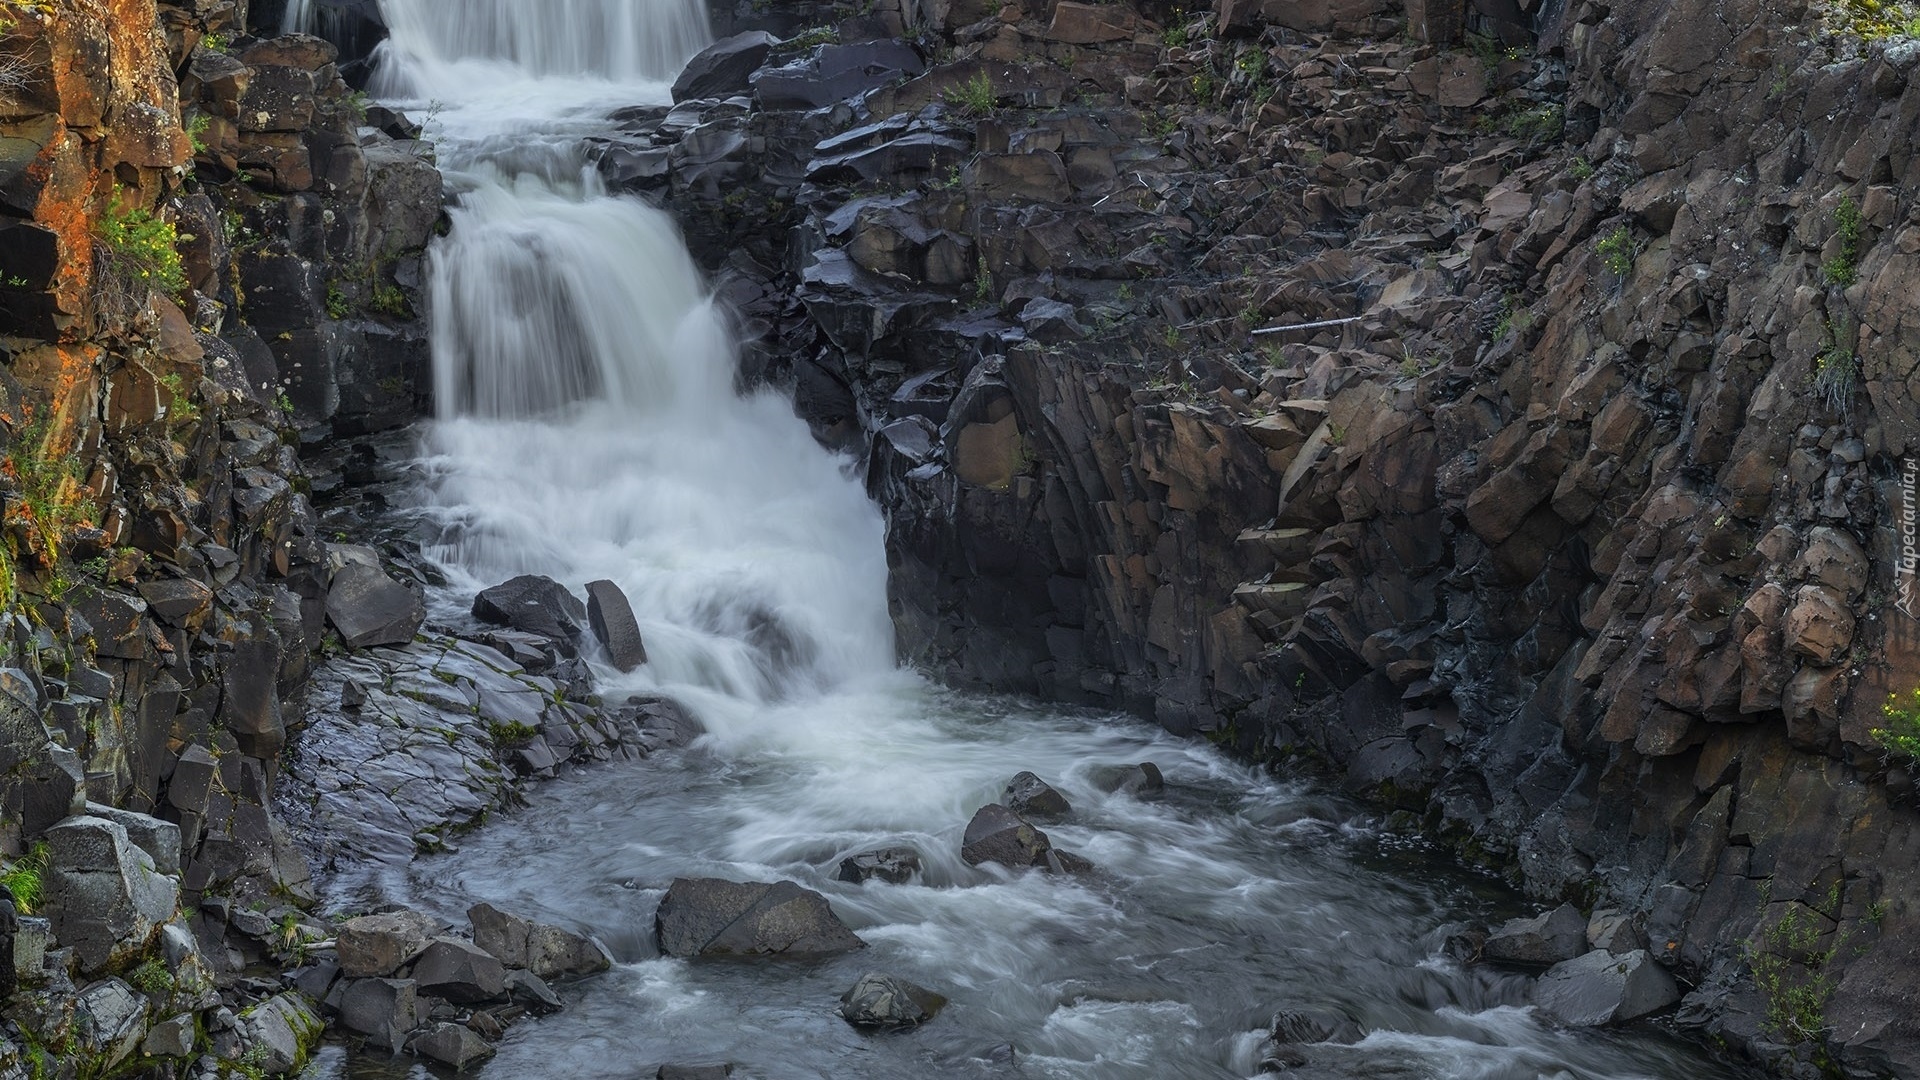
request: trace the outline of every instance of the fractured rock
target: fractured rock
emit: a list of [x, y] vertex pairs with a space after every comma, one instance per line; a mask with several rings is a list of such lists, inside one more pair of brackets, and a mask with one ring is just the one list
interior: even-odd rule
[[139, 957], [159, 926], [174, 917], [178, 896], [178, 882], [156, 871], [152, 858], [134, 844], [121, 824], [94, 816], [68, 817], [45, 833], [49, 851], [46, 910], [56, 939], [72, 948], [83, 972], [95, 972]]
[[1493, 961], [1526, 965], [1550, 965], [1574, 958], [1586, 951], [1587, 920], [1570, 904], [1564, 904], [1554, 910], [1534, 917], [1510, 920], [1490, 933], [1485, 941], [1484, 956]]
[[418, 998], [417, 985], [413, 980], [371, 978], [348, 982], [340, 992], [337, 1004], [341, 1025], [350, 1031], [367, 1036], [370, 1043], [385, 1049], [396, 1050], [402, 1046], [408, 1033], [418, 1027], [426, 1013]]
[[1002, 796], [1002, 803], [1024, 819], [1057, 820], [1066, 817], [1071, 811], [1070, 803], [1063, 795], [1032, 772], [1020, 772], [1007, 783]]
[[599, 580], [588, 583], [588, 614], [594, 634], [606, 648], [612, 663], [621, 671], [630, 671], [647, 662], [647, 656], [638, 626], [627, 598], [622, 590], [611, 580]]
[[744, 883], [708, 878], [679, 878], [671, 884], [655, 915], [656, 933], [661, 951], [669, 956], [766, 955], [808, 956], [832, 954], [866, 947], [835, 915], [824, 896], [788, 880], [771, 883]]
[[472, 943], [454, 938], [441, 937], [434, 940], [414, 963], [411, 973], [421, 992], [461, 1004], [471, 1004], [499, 999], [506, 993], [505, 969], [501, 961]]
[[390, 975], [425, 951], [439, 927], [431, 917], [411, 910], [402, 910], [386, 914], [356, 917], [342, 924], [337, 932], [337, 955], [343, 974], [350, 978], [384, 977]]
[[595, 973], [609, 969], [612, 961], [603, 948], [591, 939], [554, 926], [540, 924], [503, 912], [489, 904], [481, 903], [469, 909], [468, 916], [474, 931], [474, 944], [510, 968], [524, 969], [543, 979]]
[[909, 847], [891, 847], [863, 852], [847, 857], [840, 862], [836, 876], [838, 880], [856, 883], [877, 879], [895, 884], [904, 884], [922, 868], [918, 852]]
[[350, 562], [335, 575], [326, 600], [326, 614], [347, 647], [356, 649], [382, 645], [400, 645], [409, 643], [425, 619], [425, 604], [419, 593], [394, 580], [380, 569]]
[[412, 1040], [408, 1047], [415, 1053], [447, 1065], [458, 1071], [493, 1056], [496, 1051], [494, 1047], [468, 1028], [459, 1024], [443, 1023]]
[[932, 1018], [947, 1001], [943, 996], [891, 975], [871, 971], [864, 975], [840, 997], [840, 1012], [843, 1018], [856, 1026], [889, 1028], [915, 1026]]
[[1600, 948], [1557, 964], [1540, 977], [1532, 990], [1533, 1003], [1543, 1011], [1573, 1026], [1598, 1026], [1630, 1020], [1659, 1010], [1679, 1000], [1680, 994], [1673, 977], [1644, 950], [1634, 950], [1618, 957]]

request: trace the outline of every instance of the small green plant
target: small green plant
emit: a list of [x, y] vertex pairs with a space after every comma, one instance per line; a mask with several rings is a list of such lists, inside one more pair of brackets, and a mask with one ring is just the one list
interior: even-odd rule
[[1861, 235], [1862, 218], [1859, 206], [1849, 195], [1842, 195], [1833, 212], [1840, 249], [1835, 256], [1822, 264], [1822, 276], [1828, 285], [1843, 288], [1850, 286], [1857, 280], [1857, 268], [1858, 246]]
[[172, 993], [175, 988], [175, 980], [163, 962], [155, 956], [144, 961], [127, 974], [126, 980], [133, 988], [150, 997], [161, 997]]
[[1902, 0], [1834, 0], [1827, 7], [1827, 24], [1833, 31], [1858, 37], [1868, 42], [1900, 37], [1920, 37], [1920, 5]]
[[281, 386], [276, 389], [273, 403], [275, 408], [284, 415], [291, 416], [294, 412], [294, 405], [289, 396], [285, 387]]
[[991, 77], [984, 71], [977, 74], [971, 79], [945, 91], [943, 97], [947, 104], [970, 116], [984, 116], [993, 112], [997, 96]]
[[983, 254], [977, 258], [976, 271], [974, 282], [974, 299], [977, 304], [985, 304], [991, 301], [993, 293], [993, 286], [991, 272], [986, 258]]
[[1636, 246], [1631, 229], [1623, 224], [1606, 235], [1597, 244], [1596, 249], [1606, 270], [1619, 277], [1625, 277], [1632, 269], [1636, 253]]
[[1532, 108], [1517, 110], [1508, 114], [1502, 122], [1501, 127], [1508, 135], [1533, 145], [1556, 142], [1563, 137], [1565, 129], [1565, 107], [1557, 103], [1547, 103]]
[[840, 38], [836, 27], [822, 25], [811, 28], [777, 45], [774, 50], [781, 53], [795, 53], [809, 50], [817, 46], [836, 43]]
[[185, 127], [192, 153], [197, 156], [206, 153], [208, 148], [203, 138], [210, 127], [211, 117], [203, 113], [194, 116]]
[[518, 722], [490, 722], [487, 728], [498, 746], [519, 746], [530, 742], [539, 732], [537, 728]]
[[[1762, 929], [1759, 942], [1748, 942], [1744, 953], [1755, 984], [1767, 1004], [1763, 1027], [1778, 1038], [1798, 1042], [1820, 1039], [1827, 1028], [1826, 1009], [1838, 982], [1829, 967], [1839, 950], [1842, 934], [1827, 949], [1817, 949], [1823, 934], [1823, 919], [1798, 902], [1785, 905], [1786, 910], [1778, 920]], [[1836, 881], [1830, 896], [1837, 912], [1839, 886]]]
[[345, 102], [356, 123], [364, 125], [366, 123], [370, 99], [364, 91], [356, 90], [349, 93]]
[[1183, 339], [1178, 327], [1169, 323], [1163, 330], [1163, 342], [1169, 349], [1180, 349], [1183, 343]]
[[1492, 338], [1496, 341], [1502, 340], [1512, 333], [1525, 330], [1529, 324], [1529, 317], [1524, 309], [1520, 296], [1515, 293], [1507, 293], [1502, 299], [1499, 317], [1492, 329]]
[[343, 320], [351, 314], [351, 305], [344, 291], [337, 282], [328, 282], [324, 305], [327, 315], [333, 320]]
[[397, 285], [382, 284], [374, 286], [372, 306], [379, 313], [398, 319], [403, 319], [411, 316], [411, 309], [404, 293]]
[[200, 47], [212, 52], [228, 52], [231, 46], [230, 41], [226, 35], [221, 33], [209, 33], [200, 38]]
[[24, 423], [15, 430], [4, 459], [0, 459], [0, 475], [10, 481], [19, 497], [9, 500], [5, 511], [6, 524], [26, 526], [28, 532], [38, 534], [40, 545], [33, 554], [42, 567], [50, 569], [58, 564], [59, 544], [72, 527], [94, 520], [96, 512], [82, 485], [82, 467], [78, 457], [52, 445], [51, 413], [43, 410], [36, 416], [27, 416]]
[[1570, 164], [1569, 173], [1575, 181], [1583, 181], [1592, 177], [1596, 171], [1595, 167], [1585, 156], [1576, 156]]
[[148, 290], [176, 293], [187, 287], [185, 273], [176, 247], [179, 237], [174, 224], [164, 220], [151, 209], [135, 204], [126, 190], [117, 188], [111, 205], [97, 220], [93, 234], [95, 253], [101, 275], [123, 289], [133, 298], [143, 301]]
[[44, 893], [44, 873], [47, 865], [49, 852], [46, 843], [36, 843], [25, 854], [0, 870], [0, 888], [4, 888], [12, 895], [15, 908], [20, 914], [32, 915], [39, 909]]
[[1870, 735], [1888, 754], [1897, 755], [1909, 763], [1920, 762], [1920, 686], [1905, 695], [1891, 694], [1880, 708], [1886, 724], [1871, 730]]
[[1850, 345], [1852, 334], [1846, 318], [1842, 318], [1828, 322], [1825, 344], [1815, 358], [1813, 380], [1815, 389], [1829, 408], [1836, 413], [1844, 413], [1851, 402], [1858, 378], [1859, 362]]

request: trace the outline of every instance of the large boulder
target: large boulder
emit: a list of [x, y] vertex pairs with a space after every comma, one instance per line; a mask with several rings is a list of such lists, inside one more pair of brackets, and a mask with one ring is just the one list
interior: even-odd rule
[[475, 617], [492, 624], [508, 626], [527, 633], [544, 636], [558, 643], [568, 655], [574, 654], [570, 642], [579, 637], [588, 609], [564, 586], [550, 578], [537, 575], [522, 575], [481, 591], [476, 596], [471, 609]]
[[57, 823], [43, 835], [49, 849], [46, 877], [46, 912], [58, 942], [73, 947], [82, 973], [90, 974], [137, 961], [160, 926], [174, 917], [178, 898], [177, 881], [158, 872], [151, 857], [134, 843], [120, 823], [93, 816], [77, 816]]
[[764, 31], [748, 31], [715, 42], [688, 62], [672, 86], [672, 100], [676, 103], [693, 98], [720, 97], [750, 89], [749, 76], [764, 63], [778, 39]]
[[342, 567], [335, 575], [326, 599], [326, 615], [349, 648], [364, 648], [381, 645], [399, 645], [409, 643], [425, 619], [425, 602], [419, 593], [392, 579], [383, 570], [355, 562]]
[[853, 883], [863, 883], [869, 880], [876, 879], [895, 884], [904, 884], [922, 868], [918, 851], [907, 847], [891, 847], [861, 852], [843, 859], [839, 864], [836, 876], [838, 880]]
[[541, 924], [501, 911], [489, 904], [479, 903], [469, 909], [468, 916], [474, 932], [474, 944], [502, 962], [506, 967], [527, 970], [541, 979], [596, 973], [610, 968], [611, 960], [604, 948], [590, 938], [553, 926]]
[[1564, 904], [1555, 910], [1530, 918], [1513, 919], [1491, 932], [1484, 945], [1483, 954], [1487, 959], [1510, 964], [1548, 966], [1579, 956], [1586, 951], [1587, 920], [1570, 904]]
[[247, 1009], [240, 1017], [263, 1074], [271, 1076], [289, 1075], [298, 1072], [305, 1064], [318, 1044], [325, 1024], [308, 1000], [296, 991], [286, 991]]
[[427, 1013], [419, 999], [417, 985], [413, 980], [370, 978], [346, 983], [335, 1002], [341, 1025], [349, 1031], [366, 1036], [370, 1044], [395, 1051], [404, 1045], [407, 1035], [420, 1025]]
[[657, 910], [655, 922], [659, 947], [665, 955], [678, 957], [743, 955], [818, 956], [865, 948], [865, 944], [834, 915], [825, 897], [788, 880], [771, 883], [744, 883], [708, 878], [683, 878], [673, 881]]
[[1003, 792], [1002, 803], [1019, 816], [1032, 820], [1056, 820], [1065, 818], [1071, 811], [1071, 805], [1063, 795], [1032, 772], [1024, 770], [1009, 781]]
[[336, 935], [338, 960], [343, 974], [349, 978], [376, 978], [390, 975], [425, 951], [436, 935], [440, 925], [430, 917], [410, 909], [390, 913], [356, 917], [341, 924]]
[[637, 622], [627, 598], [618, 585], [608, 579], [588, 583], [588, 616], [595, 635], [606, 648], [611, 662], [621, 671], [631, 671], [648, 660]]
[[460, 1004], [474, 1004], [502, 998], [506, 993], [506, 969], [501, 961], [473, 943], [454, 938], [443, 937], [434, 940], [415, 962], [411, 974], [423, 993]]
[[893, 1028], [915, 1026], [931, 1019], [947, 1001], [943, 996], [891, 975], [872, 972], [864, 975], [840, 997], [840, 1013], [848, 1022], [861, 1027]]
[[1617, 957], [1601, 948], [1555, 965], [1539, 978], [1531, 992], [1535, 1006], [1565, 1023], [1576, 1026], [1598, 1026], [1627, 1021], [1660, 1010], [1679, 1000], [1680, 993], [1673, 977], [1644, 950], [1635, 950]]
[[74, 1047], [91, 1065], [104, 1071], [109, 1070], [130, 1056], [139, 1045], [144, 1032], [148, 1001], [120, 979], [112, 978], [90, 986], [78, 996], [74, 1032]]
[[1054, 847], [1046, 834], [1003, 805], [989, 804], [980, 809], [970, 821], [964, 834], [961, 853], [963, 861], [975, 866], [990, 862], [1013, 868], [1039, 867], [1054, 873], [1085, 873], [1094, 869], [1089, 861], [1073, 853]]

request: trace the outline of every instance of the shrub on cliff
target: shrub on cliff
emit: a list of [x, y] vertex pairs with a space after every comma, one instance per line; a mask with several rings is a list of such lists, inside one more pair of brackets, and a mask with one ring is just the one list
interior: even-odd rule
[[1870, 735], [1882, 748], [1911, 762], [1920, 761], [1920, 687], [1916, 687], [1909, 695], [1891, 694], [1880, 710], [1886, 719], [1885, 725], [1871, 730]]
[[147, 295], [153, 289], [176, 294], [188, 284], [176, 246], [179, 240], [175, 226], [153, 210], [133, 202], [125, 190], [116, 190], [111, 206], [97, 219], [94, 227], [96, 280], [105, 300], [144, 306]]

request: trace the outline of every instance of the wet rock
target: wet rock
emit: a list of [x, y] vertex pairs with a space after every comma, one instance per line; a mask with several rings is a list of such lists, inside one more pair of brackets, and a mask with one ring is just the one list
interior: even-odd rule
[[477, 593], [471, 613], [482, 621], [549, 638], [566, 649], [566, 655], [573, 655], [568, 643], [579, 636], [588, 610], [567, 588], [550, 578], [537, 575], [522, 575]]
[[340, 634], [343, 643], [351, 648], [406, 644], [412, 640], [425, 618], [425, 603], [419, 594], [389, 577], [383, 570], [353, 562], [343, 567], [334, 577], [326, 602], [326, 616]]
[[724, 97], [732, 93], [749, 89], [749, 76], [763, 64], [778, 39], [763, 31], [747, 31], [715, 42], [690, 60], [676, 79], [670, 92], [675, 103], [694, 98]]
[[503, 912], [489, 904], [481, 903], [469, 909], [468, 916], [474, 931], [474, 943], [508, 967], [528, 970], [542, 979], [595, 973], [609, 969], [611, 961], [605, 950], [590, 938], [553, 926], [540, 924]]
[[150, 1028], [140, 1046], [141, 1053], [147, 1056], [184, 1058], [193, 1054], [196, 1038], [196, 1033], [193, 1015], [189, 1013], [175, 1016], [159, 1023]]
[[157, 872], [151, 858], [131, 841], [123, 825], [100, 818], [83, 816], [66, 819], [47, 831], [44, 837], [49, 847], [46, 908], [54, 935], [64, 945], [72, 947], [82, 972], [89, 973], [137, 960], [160, 925], [174, 917], [178, 895], [178, 882]]
[[841, 860], [836, 875], [838, 880], [855, 883], [876, 879], [895, 884], [905, 884], [922, 868], [918, 851], [905, 847], [892, 847], [858, 853]]
[[403, 910], [390, 913], [357, 917], [341, 924], [337, 932], [337, 956], [343, 975], [355, 979], [388, 976], [425, 951], [439, 929], [437, 921], [419, 912]]
[[823, 895], [790, 882], [743, 883], [707, 878], [679, 878], [671, 884], [655, 915], [656, 934], [662, 953], [677, 957], [740, 955], [810, 956], [838, 953], [866, 946], [837, 918]]
[[890, 1028], [916, 1026], [932, 1018], [947, 1001], [944, 997], [897, 977], [877, 972], [871, 972], [864, 975], [840, 997], [840, 1015], [850, 1023], [862, 1027]]
[[1275, 1013], [1270, 1026], [1270, 1038], [1277, 1043], [1322, 1043], [1329, 1042], [1347, 1044], [1358, 1042], [1365, 1034], [1358, 1024], [1344, 1013], [1328, 1008], [1283, 1009]]
[[1483, 947], [1484, 958], [1498, 962], [1527, 965], [1552, 965], [1578, 956], [1586, 951], [1586, 921], [1571, 904], [1564, 904], [1552, 911], [1530, 918], [1513, 919], [1490, 932]]
[[1589, 921], [1587, 931], [1587, 941], [1592, 948], [1602, 950], [1614, 955], [1623, 955], [1646, 946], [1645, 934], [1637, 920], [1628, 914], [1613, 909], [1596, 909]]
[[761, 69], [753, 73], [751, 82], [763, 108], [770, 110], [816, 109], [924, 71], [924, 65], [912, 48], [896, 39], [848, 45], [822, 45], [805, 57], [780, 67]]
[[323, 1033], [324, 1024], [310, 1003], [299, 992], [289, 991], [277, 995], [242, 1012], [238, 1018], [258, 1059], [260, 1069], [268, 1075], [286, 1075], [296, 1072], [305, 1064]]
[[76, 1003], [75, 1049], [103, 1069], [110, 1069], [131, 1055], [139, 1045], [145, 1025], [147, 999], [115, 977], [90, 986], [79, 995]]
[[1644, 950], [1634, 950], [1618, 957], [1600, 948], [1579, 957], [1556, 964], [1538, 979], [1532, 991], [1533, 1003], [1543, 1011], [1572, 1026], [1598, 1026], [1630, 1020], [1662, 1009], [1679, 1000], [1680, 994], [1673, 977]]
[[1095, 770], [1092, 776], [1093, 783], [1104, 791], [1142, 797], [1158, 794], [1164, 790], [1164, 779], [1158, 767], [1149, 761], [1133, 765], [1104, 767]]
[[1021, 772], [1011, 779], [1004, 790], [1001, 802], [1016, 814], [1024, 818], [1036, 820], [1057, 820], [1065, 818], [1071, 811], [1070, 803], [1063, 795], [1032, 772]]
[[537, 1014], [546, 1014], [559, 1011], [563, 1006], [562, 1000], [541, 978], [529, 971], [516, 969], [507, 972], [504, 980], [508, 996], [511, 1002]]
[[631, 671], [648, 660], [637, 622], [624, 592], [611, 580], [600, 580], [588, 583], [588, 615], [595, 635], [607, 649], [611, 662], [621, 671]]
[[[970, 821], [963, 838], [961, 858], [970, 865], [992, 862], [1012, 868], [1050, 866], [1047, 857], [1054, 852], [1049, 837], [1002, 804], [990, 804], [980, 809]], [[1060, 861], [1060, 869], [1071, 869], [1067, 862]]]
[[434, 940], [414, 963], [411, 974], [418, 985], [420, 992], [460, 1004], [474, 1004], [498, 999], [506, 993], [505, 969], [501, 961], [472, 943], [453, 938], [442, 937]]
[[410, 1041], [409, 1048], [416, 1054], [460, 1070], [492, 1057], [496, 1051], [494, 1047], [468, 1028], [459, 1024], [443, 1023]]
[[341, 1025], [352, 1032], [366, 1036], [371, 1044], [395, 1051], [403, 1045], [408, 1034], [419, 1026], [426, 1015], [413, 980], [370, 978], [345, 983], [336, 1003]]

